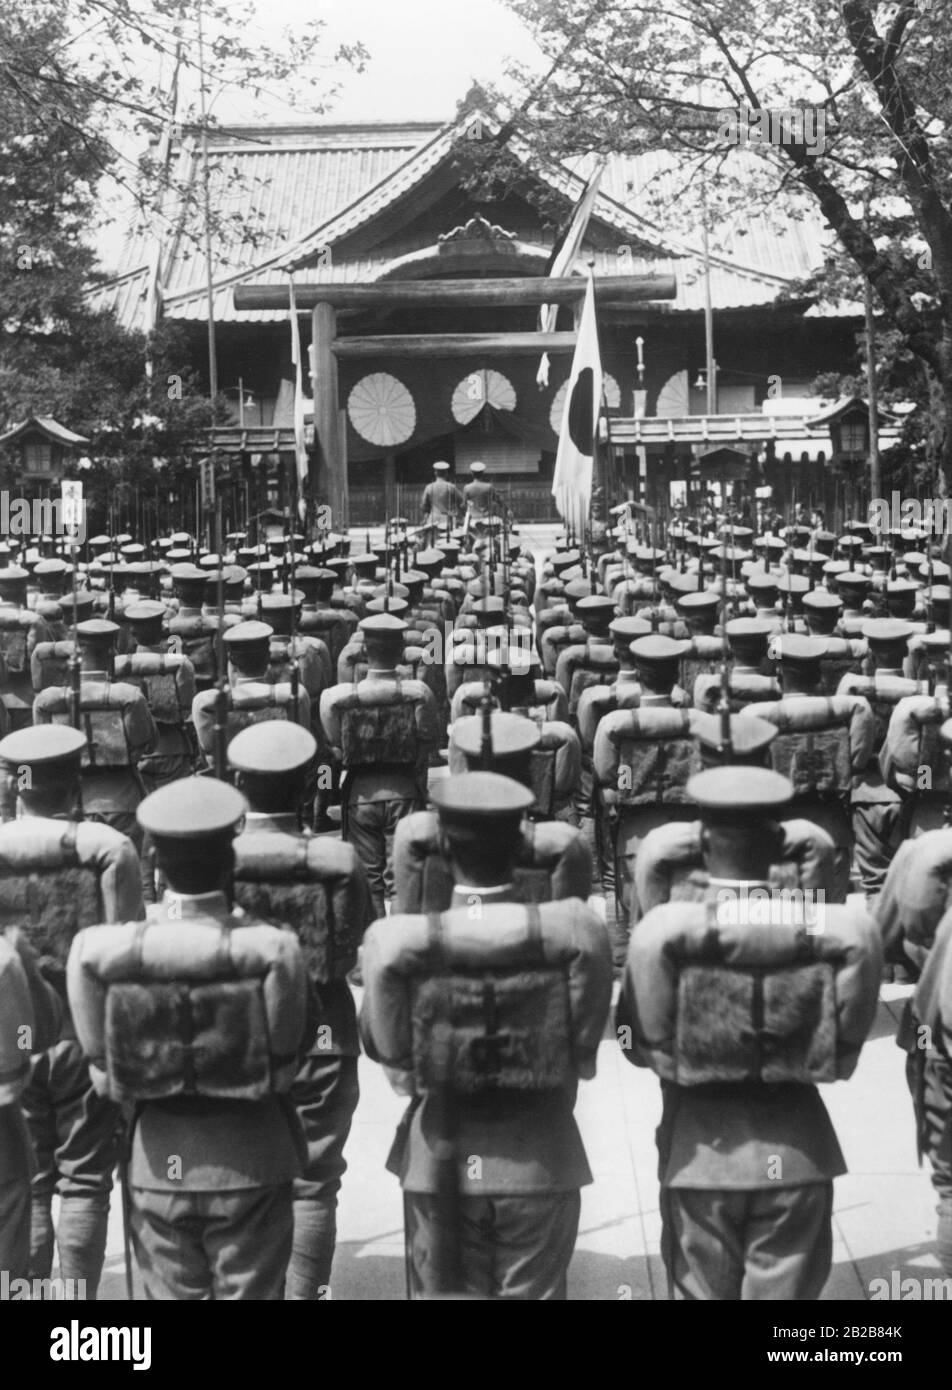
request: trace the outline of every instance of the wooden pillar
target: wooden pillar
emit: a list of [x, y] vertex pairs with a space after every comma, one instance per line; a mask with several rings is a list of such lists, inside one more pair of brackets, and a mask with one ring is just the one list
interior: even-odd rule
[[329, 304], [319, 301], [312, 310], [312, 391], [314, 403], [315, 443], [318, 461], [319, 490], [332, 509], [332, 525], [336, 531], [348, 510], [348, 482], [341, 444], [339, 422], [338, 377], [337, 360], [332, 348], [336, 335], [336, 310]]
[[384, 521], [397, 514], [396, 457], [394, 451], [388, 451], [384, 456]]

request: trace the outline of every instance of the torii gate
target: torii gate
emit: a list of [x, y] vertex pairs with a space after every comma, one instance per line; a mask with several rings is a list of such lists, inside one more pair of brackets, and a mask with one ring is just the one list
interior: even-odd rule
[[[342, 358], [377, 357], [471, 357], [490, 353], [535, 355], [572, 352], [576, 344], [576, 332], [519, 332], [440, 334], [433, 333], [337, 337], [337, 309], [472, 306], [519, 307], [571, 303], [576, 305], [576, 317], [589, 280], [583, 276], [340, 283], [304, 283], [294, 286], [297, 311], [312, 311], [312, 382], [316, 449], [329, 501], [336, 516], [347, 516], [348, 481], [339, 415], [337, 359]], [[603, 278], [595, 281], [596, 303], [603, 308], [626, 308], [645, 301], [674, 299], [677, 283], [674, 275], [640, 275]], [[236, 310], [290, 310], [289, 289], [268, 286], [239, 285], [233, 290]]]

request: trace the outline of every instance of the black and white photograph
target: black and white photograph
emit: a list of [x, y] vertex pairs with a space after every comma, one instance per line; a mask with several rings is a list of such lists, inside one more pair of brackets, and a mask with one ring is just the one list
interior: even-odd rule
[[[750, 1363], [904, 1364], [910, 1304], [952, 1299], [952, 1], [490, 0], [7, 0], [0, 20], [0, 1299], [52, 1317], [28, 1348], [39, 1364], [119, 1362], [167, 1376], [177, 1341], [200, 1325], [161, 1302], [322, 1302], [324, 1326], [343, 1302], [763, 1303]], [[246, 1328], [311, 1327], [254, 1310]], [[690, 1322], [666, 1308], [661, 1325], [691, 1343]], [[714, 1326], [725, 1344], [754, 1309]]]

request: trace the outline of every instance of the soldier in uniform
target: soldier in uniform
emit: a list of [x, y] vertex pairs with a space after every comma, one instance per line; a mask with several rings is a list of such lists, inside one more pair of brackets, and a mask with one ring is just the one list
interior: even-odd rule
[[[140, 805], [138, 816], [155, 849], [158, 866], [168, 886], [161, 903], [151, 906], [145, 926], [92, 927], [76, 936], [68, 964], [69, 995], [77, 1030], [100, 1090], [137, 1102], [128, 1168], [133, 1240], [148, 1299], [172, 1300], [282, 1300], [293, 1235], [292, 1183], [302, 1167], [303, 1145], [299, 1122], [284, 1094], [293, 1080], [300, 1050], [309, 1046], [307, 977], [301, 949], [293, 933], [250, 916], [230, 904], [235, 832], [247, 811], [245, 799], [231, 786], [212, 778], [196, 778], [158, 789]], [[163, 1003], [170, 978], [178, 991], [192, 978], [203, 993], [206, 1047], [191, 1052], [178, 1029], [179, 1010]], [[118, 997], [109, 1034], [105, 1026], [107, 995], [116, 989]], [[249, 1030], [238, 1055], [234, 1019]], [[241, 1005], [249, 991], [256, 1003], [245, 1010]], [[191, 1067], [183, 1067], [182, 1053], [191, 1055]]]
[[495, 488], [483, 478], [486, 470], [485, 463], [475, 460], [470, 466], [471, 481], [463, 487], [463, 499], [466, 510], [465, 522], [467, 531], [474, 529], [484, 529], [497, 509], [497, 501]]
[[[0, 827], [0, 924], [20, 927], [36, 950], [46, 975], [64, 989], [63, 972], [74, 931], [95, 921], [118, 922], [143, 915], [139, 863], [130, 839], [106, 825], [83, 823], [76, 818], [85, 736], [69, 726], [22, 729], [0, 742], [0, 768], [19, 795], [19, 818]], [[49, 1278], [54, 1252], [53, 1196], [60, 1195], [60, 1214], [56, 1235], [63, 1277], [86, 1280], [87, 1297], [94, 1298], [103, 1266], [119, 1109], [94, 1093], [86, 1063], [65, 1009], [62, 1030], [51, 1046], [35, 1054], [22, 1101], [36, 1162], [33, 1178], [31, 1255], [32, 1277]]]
[[[792, 798], [791, 783], [767, 769], [709, 769], [692, 779], [688, 790], [702, 817], [702, 853], [713, 891], [701, 902], [664, 904], [647, 913], [632, 936], [617, 1019], [628, 1060], [651, 1067], [662, 1080], [663, 1114], [658, 1137], [662, 1207], [662, 1252], [673, 1296], [682, 1300], [818, 1299], [831, 1267], [833, 1178], [845, 1171], [844, 1159], [814, 1082], [850, 1077], [875, 1016], [882, 952], [873, 920], [848, 908], [825, 907], [820, 930], [800, 905], [770, 901], [768, 884], [784, 838], [779, 819]], [[760, 1023], [750, 993], [751, 971], [773, 977]], [[807, 1009], [823, 977], [833, 1002], [822, 1009]], [[765, 915], [752, 910], [758, 885], [767, 897]], [[769, 1042], [766, 1052], [751, 1046], [752, 1029]]]
[[441, 536], [456, 525], [458, 517], [465, 505], [461, 494], [455, 484], [448, 479], [450, 465], [444, 461], [436, 461], [433, 466], [433, 480], [424, 490], [421, 503], [424, 522], [430, 544], [437, 544]]
[[360, 621], [368, 665], [367, 676], [354, 685], [338, 684], [321, 694], [320, 717], [326, 743], [346, 774], [342, 784], [343, 832], [366, 866], [376, 915], [385, 916], [385, 900], [392, 895], [393, 836], [400, 819], [425, 804], [427, 766], [440, 734], [433, 692], [421, 681], [402, 677], [397, 670], [404, 656], [406, 623], [388, 613], [379, 613]]
[[[573, 1114], [578, 1080], [592, 1076], [611, 991], [610, 953], [604, 926], [579, 899], [527, 908], [513, 902], [512, 878], [521, 821], [533, 798], [527, 788], [494, 773], [466, 773], [437, 783], [432, 794], [456, 885], [451, 910], [441, 916], [393, 916], [370, 927], [364, 945], [365, 994], [360, 1027], [367, 1053], [391, 1071], [394, 1087], [414, 1096], [387, 1166], [400, 1176], [404, 1192], [409, 1274], [414, 1297], [459, 1291], [479, 1297], [530, 1300], [565, 1300], [567, 1271], [577, 1235], [581, 1187], [592, 1179]], [[486, 970], [510, 974], [514, 997], [510, 1026], [521, 1009], [528, 1038], [540, 1040], [545, 1030], [528, 997], [519, 995], [525, 971], [547, 995], [553, 986], [565, 1000], [565, 970], [570, 976], [571, 1017], [549, 1027], [560, 1058], [543, 1061], [536, 1048], [522, 1058], [522, 1087], [516, 1088], [506, 1024], [498, 1032], [474, 1014], [452, 1014], [468, 971], [483, 980]], [[440, 1021], [447, 1045], [414, 1047], [413, 1019], [420, 990], [440, 1009], [441, 977], [448, 973], [451, 1003]], [[441, 1237], [448, 1221], [457, 1234], [444, 1260]]]
[[312, 735], [296, 725], [272, 721], [245, 729], [228, 746], [228, 762], [250, 807], [242, 833], [235, 840], [234, 897], [241, 906], [287, 922], [297, 930], [316, 997], [319, 1022], [317, 1033], [290, 1090], [307, 1142], [307, 1164], [294, 1183], [294, 1241], [285, 1294], [290, 1299], [320, 1299], [329, 1287], [336, 1236], [337, 1199], [346, 1165], [343, 1154], [359, 1095], [357, 1065], [359, 1051], [356, 1010], [345, 975], [356, 965], [359, 942], [373, 915], [365, 871], [352, 846], [302, 830], [300, 813], [318, 746]]

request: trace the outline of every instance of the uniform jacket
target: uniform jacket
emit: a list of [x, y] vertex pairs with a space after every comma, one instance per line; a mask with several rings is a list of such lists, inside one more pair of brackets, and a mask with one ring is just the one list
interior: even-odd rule
[[[272, 684], [261, 681], [245, 681], [226, 690], [229, 737], [251, 723], [270, 718], [293, 719], [293, 690], [290, 684]], [[218, 693], [216, 688], [198, 692], [192, 704], [192, 718], [199, 746], [207, 758], [214, 755], [216, 712]], [[310, 730], [311, 716], [311, 702], [307, 691], [301, 683], [298, 692], [297, 723]]]
[[[320, 705], [321, 724], [329, 747], [345, 768], [348, 800], [360, 802], [412, 798], [425, 771], [430, 753], [438, 744], [440, 733], [436, 703], [432, 691], [422, 681], [404, 678], [395, 671], [375, 672], [353, 685], [336, 685], [322, 694]], [[377, 760], [380, 771], [369, 765], [348, 767], [342, 745], [345, 712], [366, 709], [375, 725], [385, 728], [385, 716], [382, 712], [388, 706], [410, 708], [415, 729], [417, 760], [415, 764], [407, 764], [404, 758], [394, 759], [406, 771], [397, 772], [381, 758]]]

